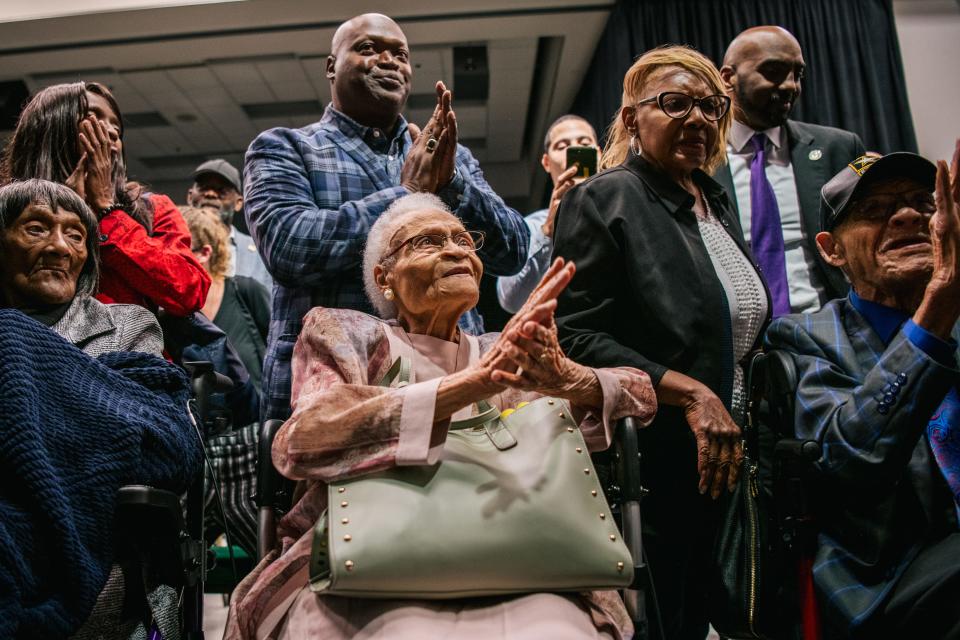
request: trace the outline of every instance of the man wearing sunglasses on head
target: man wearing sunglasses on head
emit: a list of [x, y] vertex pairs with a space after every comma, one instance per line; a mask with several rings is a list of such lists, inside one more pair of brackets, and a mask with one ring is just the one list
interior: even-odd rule
[[829, 300], [846, 295], [847, 285], [841, 273], [823, 262], [818, 253], [815, 238], [818, 228], [819, 194], [824, 182], [865, 152], [863, 144], [856, 133], [790, 120], [789, 115], [800, 94], [805, 67], [801, 47], [794, 36], [779, 26], [758, 26], [742, 32], [729, 45], [720, 71], [733, 104], [734, 121], [727, 142], [728, 163], [714, 177], [726, 188], [740, 217], [744, 233], [771, 289], [774, 315], [815, 311]]

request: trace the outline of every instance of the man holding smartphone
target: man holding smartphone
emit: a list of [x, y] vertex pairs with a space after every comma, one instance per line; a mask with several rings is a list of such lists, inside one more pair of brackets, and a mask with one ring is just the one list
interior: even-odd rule
[[545, 137], [541, 166], [550, 175], [553, 185], [549, 206], [525, 216], [525, 220], [530, 231], [530, 243], [526, 263], [517, 275], [497, 278], [497, 291], [499, 302], [506, 311], [514, 313], [522, 306], [549, 266], [552, 249], [552, 239], [555, 216], [563, 195], [573, 186], [596, 173], [599, 162], [600, 151], [594, 129], [587, 121], [576, 115], [568, 114], [560, 117], [551, 124]]

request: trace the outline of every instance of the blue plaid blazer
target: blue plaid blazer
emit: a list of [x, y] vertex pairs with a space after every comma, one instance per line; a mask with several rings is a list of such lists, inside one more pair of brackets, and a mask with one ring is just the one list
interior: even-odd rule
[[[329, 106], [320, 121], [300, 129], [275, 128], [262, 133], [251, 143], [245, 157], [244, 209], [250, 233], [275, 283], [272, 296], [272, 314], [263, 371], [263, 417], [284, 419], [290, 415], [290, 365], [293, 347], [301, 329], [303, 316], [314, 306], [346, 308], [375, 313], [364, 292], [362, 280], [362, 250], [371, 225], [394, 200], [409, 193], [400, 185], [400, 170], [412, 142], [402, 117], [392, 138], [380, 130], [362, 126]], [[464, 146], [458, 147], [454, 180], [439, 195], [463, 221], [467, 228], [487, 232], [486, 241], [479, 254], [488, 274], [511, 275], [522, 269], [530, 236], [522, 216], [503, 202], [485, 181], [478, 162]], [[478, 335], [483, 333], [482, 319], [475, 309], [461, 318], [461, 328]]]
[[[935, 531], [940, 531], [953, 516], [944, 481], [930, 451], [925, 432], [928, 422], [950, 389], [960, 381], [960, 370], [940, 364], [909, 340], [901, 327], [886, 344], [847, 298], [832, 301], [814, 314], [785, 316], [772, 323], [765, 337], [766, 348], [791, 352], [797, 365], [799, 381], [796, 403], [796, 436], [819, 440], [824, 452], [816, 467], [812, 497], [821, 533], [813, 571], [823, 612], [830, 628], [846, 637], [861, 630], [882, 603], [904, 570]], [[960, 337], [960, 326], [954, 328], [954, 338]]]

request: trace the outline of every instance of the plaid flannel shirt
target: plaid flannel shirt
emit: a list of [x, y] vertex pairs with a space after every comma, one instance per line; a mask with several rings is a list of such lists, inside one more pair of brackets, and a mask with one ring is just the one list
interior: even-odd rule
[[[411, 144], [406, 122], [401, 116], [394, 135], [361, 125], [329, 106], [320, 121], [300, 129], [275, 128], [262, 133], [251, 143], [245, 158], [244, 208], [251, 234], [274, 281], [271, 322], [263, 371], [262, 417], [286, 419], [290, 414], [291, 356], [305, 314], [314, 306], [355, 309], [375, 313], [364, 291], [362, 279], [362, 250], [370, 227], [394, 200], [409, 193], [400, 184], [400, 172]], [[487, 238], [479, 256], [490, 275], [513, 275], [523, 267], [530, 235], [521, 215], [503, 202], [484, 179], [478, 162], [466, 148], [458, 145], [454, 180], [438, 194], [469, 229], [485, 231]], [[482, 318], [474, 308], [461, 318], [461, 328], [476, 335], [483, 333]]]

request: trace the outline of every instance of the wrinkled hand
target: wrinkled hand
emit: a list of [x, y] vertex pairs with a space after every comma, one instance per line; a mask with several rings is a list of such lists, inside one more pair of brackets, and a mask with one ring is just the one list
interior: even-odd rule
[[579, 168], [576, 164], [568, 168], [558, 176], [556, 183], [551, 194], [549, 210], [546, 220], [542, 226], [542, 230], [547, 237], [552, 238], [556, 214], [561, 200], [564, 194], [572, 188], [579, 181], [574, 178]]
[[915, 323], [945, 340], [949, 340], [953, 328], [960, 316], [960, 139], [958, 139], [950, 169], [944, 161], [938, 161], [935, 188], [936, 211], [929, 222], [933, 257], [933, 272], [920, 305], [913, 318]]
[[725, 483], [729, 491], [733, 490], [739, 477], [743, 456], [740, 428], [736, 425], [718, 397], [704, 385], [695, 396], [694, 400], [683, 408], [687, 422], [695, 437], [698, 454], [697, 468], [700, 475], [699, 489], [702, 494], [709, 490], [714, 499], [718, 498]]
[[85, 185], [86, 183], [86, 168], [87, 154], [84, 150], [74, 170], [66, 180], [65, 185], [72, 189], [80, 198], [86, 201], [85, 195], [86, 191]]
[[493, 379], [511, 388], [537, 392], [545, 396], [567, 397], [579, 390], [587, 389], [595, 380], [595, 376], [590, 369], [574, 362], [565, 356], [559, 344], [555, 322], [547, 325], [528, 321], [505, 332], [506, 342], [504, 351], [510, 362], [519, 367], [520, 371], [511, 371], [507, 368], [493, 372]]
[[81, 121], [79, 137], [80, 147], [86, 158], [86, 165], [84, 191], [87, 204], [96, 212], [111, 205], [115, 200], [113, 178], [114, 155], [109, 135], [105, 126], [95, 116], [89, 116]]
[[513, 359], [514, 347], [511, 335], [518, 335], [529, 338], [530, 334], [519, 334], [521, 328], [537, 324], [546, 328], [554, 327], [553, 317], [557, 304], [557, 297], [569, 283], [574, 273], [574, 263], [566, 263], [559, 257], [550, 267], [524, 304], [505, 326], [498, 339], [484, 355], [478, 364], [487, 379], [499, 389], [506, 387], [506, 379], [498, 379], [499, 371], [515, 375], [520, 365]]
[[[436, 84], [437, 102], [434, 112], [422, 131], [415, 124], [408, 124], [408, 129], [413, 141], [413, 145], [401, 169], [401, 185], [411, 192], [429, 192], [436, 193], [452, 180], [454, 172], [458, 133], [455, 115], [451, 107], [452, 95], [442, 82]], [[428, 142], [432, 139], [436, 140], [436, 145], [432, 150], [428, 148]]]
[[955, 289], [960, 287], [960, 278], [958, 272], [958, 259], [960, 259], [960, 140], [957, 140], [952, 166], [949, 170], [944, 160], [938, 161], [935, 189], [935, 197], [937, 210], [930, 222], [931, 239], [933, 244], [934, 266], [931, 286], [951, 286]]

